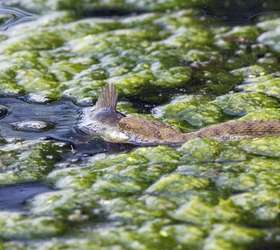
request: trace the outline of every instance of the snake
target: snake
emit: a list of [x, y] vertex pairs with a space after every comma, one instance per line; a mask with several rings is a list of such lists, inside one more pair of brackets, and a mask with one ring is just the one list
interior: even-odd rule
[[232, 120], [202, 128], [196, 131], [187, 133], [183, 133], [168, 125], [160, 121], [147, 119], [132, 115], [125, 115], [117, 111], [117, 104], [118, 98], [115, 84], [111, 83], [104, 88], [97, 101], [95, 106], [86, 108], [83, 113], [78, 129], [84, 133], [91, 136], [99, 136], [108, 142], [115, 143], [124, 143], [142, 146], [165, 145], [181, 145], [190, 140], [197, 138], [213, 138], [221, 140], [233, 140], [241, 138], [252, 138], [268, 136], [276, 136], [280, 135], [280, 121], [275, 120], [269, 121], [258, 120], [252, 121], [248, 121]]

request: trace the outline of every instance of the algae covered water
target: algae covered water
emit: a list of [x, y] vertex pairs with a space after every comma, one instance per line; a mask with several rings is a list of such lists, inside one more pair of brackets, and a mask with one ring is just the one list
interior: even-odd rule
[[81, 0], [19, 1], [0, 1], [2, 8], [21, 10], [26, 19], [21, 20], [15, 15], [1, 13], [0, 22], [4, 28], [0, 36], [0, 249], [36, 249], [53, 250], [57, 249], [152, 250], [164, 249], [220, 250], [272, 250], [280, 248], [280, 152], [280, 137], [270, 137], [224, 141], [196, 138], [179, 147], [158, 146], [134, 148], [106, 143], [100, 138], [88, 138], [74, 129], [80, 121], [83, 108], [94, 104], [102, 88], [109, 83], [114, 83], [119, 93], [118, 111], [166, 123], [185, 133], [230, 120], [280, 120], [280, 75], [279, 70], [280, 46], [280, 4], [271, 0], [264, 1], [168, 0], [157, 1], [143, 0], [125, 0], [117, 1]]

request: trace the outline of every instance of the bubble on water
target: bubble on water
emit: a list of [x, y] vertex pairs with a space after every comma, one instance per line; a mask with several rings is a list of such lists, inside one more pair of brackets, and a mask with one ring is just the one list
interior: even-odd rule
[[20, 122], [15, 122], [11, 124], [14, 129], [16, 130], [30, 132], [40, 132], [52, 129], [54, 126], [53, 124], [43, 121], [22, 121]]

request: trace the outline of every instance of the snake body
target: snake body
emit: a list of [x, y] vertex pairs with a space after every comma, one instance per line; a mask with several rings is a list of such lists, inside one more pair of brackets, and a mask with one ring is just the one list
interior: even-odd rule
[[280, 121], [242, 121], [238, 120], [221, 123], [216, 125], [212, 125], [194, 132], [186, 133], [182, 133], [171, 127], [159, 121], [151, 120], [136, 116], [130, 115], [126, 116], [120, 113], [116, 110], [117, 98], [117, 93], [113, 84], [110, 84], [105, 87], [98, 100], [94, 108], [92, 108], [85, 110], [81, 123], [78, 125], [80, 129], [87, 134], [96, 136], [96, 135], [100, 136], [106, 141], [118, 143], [126, 143], [143, 146], [156, 145], [180, 145], [189, 140], [197, 138], [215, 138], [223, 140], [231, 140], [237, 138], [241, 138], [271, 136], [275, 136], [280, 135]]
[[[139, 135], [134, 137], [134, 141], [146, 142], [147, 144], [154, 145], [166, 144], [167, 145], [180, 145], [187, 141], [197, 138], [215, 138], [221, 140], [229, 140], [243, 138], [250, 138], [268, 136], [275, 136], [280, 135], [280, 121], [230, 121], [222, 123], [216, 125], [212, 125], [201, 129], [194, 132], [186, 133], [182, 133], [160, 122], [149, 121], [138, 118], [122, 118], [126, 121], [120, 121], [121, 131], [131, 134]], [[124, 126], [121, 124], [124, 123]]]

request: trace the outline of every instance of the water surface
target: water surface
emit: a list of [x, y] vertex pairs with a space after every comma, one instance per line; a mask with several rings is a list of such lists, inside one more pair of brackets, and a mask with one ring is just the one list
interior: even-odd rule
[[51, 191], [51, 189], [47, 186], [41, 183], [26, 183], [24, 184], [13, 185], [2, 187], [0, 187], [0, 210], [10, 210], [14, 211], [23, 210], [25, 205], [25, 202], [29, 199], [33, 197], [38, 194]]

